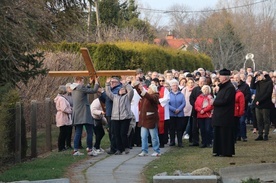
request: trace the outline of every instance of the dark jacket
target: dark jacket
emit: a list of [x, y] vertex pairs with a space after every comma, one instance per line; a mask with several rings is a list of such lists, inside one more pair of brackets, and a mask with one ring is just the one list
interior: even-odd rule
[[234, 117], [235, 101], [235, 97], [236, 91], [230, 80], [225, 83], [219, 85], [220, 88], [217, 94], [213, 104], [214, 108], [212, 120], [213, 126], [217, 126], [232, 127], [234, 126]]
[[[253, 77], [252, 81], [251, 82], [251, 87], [252, 89], [256, 89], [256, 92], [255, 97], [253, 101], [253, 105], [257, 108], [262, 109], [270, 109], [274, 107], [272, 101], [273, 83], [270, 77], [265, 77], [265, 79], [260, 81], [254, 82], [256, 81], [256, 77]], [[256, 105], [257, 100], [259, 103], [259, 105]]]
[[192, 91], [189, 99], [190, 103], [193, 107], [191, 116], [192, 116], [196, 118], [197, 114], [196, 110], [195, 109], [195, 102], [197, 98], [201, 93], [202, 95], [201, 87], [199, 86], [195, 86], [197, 87], [194, 87]]
[[138, 84], [135, 88], [138, 94], [142, 97], [140, 105], [139, 121], [138, 126], [146, 128], [151, 129], [155, 128], [158, 124], [159, 120], [158, 108], [159, 100], [159, 93], [150, 94], [144, 91], [142, 91], [138, 88]]
[[238, 89], [244, 94], [245, 102], [245, 110], [247, 109], [248, 105], [249, 101], [250, 103], [251, 98], [251, 94], [250, 87], [249, 88], [248, 84], [241, 80], [238, 86]]

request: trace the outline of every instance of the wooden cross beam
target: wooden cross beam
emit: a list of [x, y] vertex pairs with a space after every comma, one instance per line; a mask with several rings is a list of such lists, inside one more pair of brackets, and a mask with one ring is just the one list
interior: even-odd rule
[[89, 53], [87, 48], [82, 48], [80, 49], [85, 62], [86, 68], [87, 66], [87, 71], [49, 71], [49, 76], [56, 77], [78, 76], [89, 76], [93, 79], [98, 76], [118, 76], [127, 75], [132, 76], [136, 75], [136, 71], [134, 70], [102, 70], [96, 71]]

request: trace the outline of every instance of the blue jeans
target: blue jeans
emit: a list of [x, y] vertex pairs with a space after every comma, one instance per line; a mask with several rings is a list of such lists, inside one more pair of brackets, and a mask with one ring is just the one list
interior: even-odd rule
[[149, 129], [142, 127], [141, 128], [141, 133], [142, 147], [142, 151], [145, 151], [143, 152], [148, 153], [148, 137], [149, 133], [150, 133], [152, 145], [154, 151], [158, 153], [160, 153], [159, 143], [158, 132], [157, 126], [153, 129]]
[[246, 116], [244, 113], [244, 115], [240, 117], [240, 122], [239, 120], [240, 124], [240, 127], [238, 135], [240, 137], [243, 139], [247, 139], [247, 135], [245, 134], [247, 134], [246, 129], [246, 120], [245, 122], [246, 118]]
[[79, 142], [81, 138], [83, 129], [83, 126], [85, 126], [86, 131], [87, 135], [86, 144], [87, 142], [87, 147], [90, 149], [92, 149], [93, 133], [93, 125], [91, 124], [78, 124], [80, 125], [76, 125], [75, 128], [74, 145], [74, 149], [76, 152], [79, 148]]
[[204, 145], [210, 145], [212, 144], [213, 136], [212, 119], [210, 118], [198, 118], [197, 121], [198, 119], [198, 124], [200, 129], [202, 141], [203, 146]]

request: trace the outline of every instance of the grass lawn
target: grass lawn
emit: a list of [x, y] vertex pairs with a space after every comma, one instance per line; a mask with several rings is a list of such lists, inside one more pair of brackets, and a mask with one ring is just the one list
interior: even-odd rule
[[259, 135], [253, 134], [251, 130], [252, 126], [247, 126], [248, 130], [247, 137], [248, 135], [248, 142], [238, 141], [235, 147], [236, 153], [235, 157], [212, 157], [212, 148], [188, 147], [188, 140], [183, 140], [185, 143], [183, 148], [174, 147], [167, 153], [166, 153], [156, 160], [148, 164], [143, 173], [144, 173], [145, 179], [152, 183], [152, 177], [159, 173], [166, 172], [171, 176], [175, 170], [180, 170], [185, 173], [190, 173], [195, 170], [200, 168], [207, 167], [217, 172], [221, 168], [231, 166], [240, 166], [248, 164], [263, 163], [275, 163], [276, 159], [275, 157], [276, 153], [276, 133], [273, 134], [271, 129], [268, 141], [257, 141], [253, 140]]
[[[48, 152], [39, 156], [40, 157], [25, 161], [21, 163], [14, 165], [9, 165], [6, 167], [0, 167], [0, 181], [7, 182], [25, 180], [33, 181], [37, 180], [54, 179], [59, 178], [63, 178], [67, 171], [68, 171], [68, 167], [79, 161], [89, 158], [88, 156], [72, 156], [72, 150], [68, 150], [63, 152], [57, 152], [57, 149], [55, 149], [51, 152]], [[37, 145], [38, 153], [45, 152], [45, 130], [39, 130], [37, 133]], [[57, 142], [59, 130], [56, 126], [52, 125], [52, 143], [53, 148], [57, 148]], [[109, 144], [107, 131], [102, 141], [102, 147], [107, 148]], [[83, 147], [86, 147], [86, 136], [82, 140]], [[30, 154], [30, 145], [27, 153]], [[30, 139], [28, 136], [28, 144], [30, 144]], [[86, 150], [81, 150], [82, 153]], [[73, 133], [72, 139], [74, 135]], [[73, 146], [73, 140], [72, 143]]]
[[[258, 136], [250, 131], [251, 126], [248, 126], [248, 142], [243, 142], [239, 141], [236, 145], [236, 154], [233, 158], [223, 157], [212, 157], [212, 148], [189, 147], [186, 139], [184, 141], [184, 148], [173, 147], [171, 150], [147, 165], [144, 170], [143, 173], [147, 182], [152, 182], [152, 177], [158, 173], [167, 172], [171, 175], [176, 169], [186, 173], [200, 168], [207, 167], [217, 172], [220, 168], [230, 166], [239, 166], [247, 164], [260, 163], [275, 163], [276, 159], [275, 157], [276, 149], [276, 134], [270, 133], [269, 137], [269, 141], [253, 141]], [[72, 151], [57, 152], [55, 149], [54, 151], [34, 159], [15, 165], [0, 173], [0, 181], [7, 182], [11, 181], [28, 180], [32, 181], [35, 180], [39, 180], [59, 178], [65, 177], [69, 167], [75, 163], [90, 157], [84, 156], [79, 156], [75, 157], [71, 155]], [[107, 132], [102, 142], [103, 148], [107, 148], [109, 144]], [[83, 146], [86, 143], [83, 138]]]

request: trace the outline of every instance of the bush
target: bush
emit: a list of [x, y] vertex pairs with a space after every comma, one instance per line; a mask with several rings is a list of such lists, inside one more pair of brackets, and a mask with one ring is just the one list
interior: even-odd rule
[[178, 50], [163, 47], [152, 44], [145, 43], [139, 42], [118, 42], [110, 44], [89, 44], [69, 43], [63, 42], [59, 44], [43, 45], [43, 49], [50, 50], [55, 51], [53, 52], [59, 51], [79, 53], [81, 47], [87, 47], [93, 60], [96, 70], [114, 70], [135, 69], [140, 68], [145, 71], [150, 71], [148, 70], [157, 71], [163, 73], [165, 70], [170, 69], [182, 70], [184, 69], [192, 71], [200, 67], [202, 67], [208, 70], [213, 70], [214, 68], [211, 60], [208, 56], [204, 54]]

